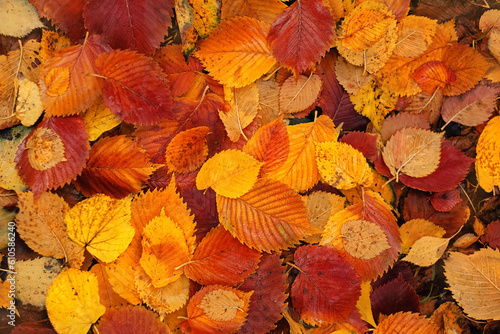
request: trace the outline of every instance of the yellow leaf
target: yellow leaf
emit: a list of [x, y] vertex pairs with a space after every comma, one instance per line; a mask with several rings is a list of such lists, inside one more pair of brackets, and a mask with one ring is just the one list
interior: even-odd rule
[[141, 266], [152, 279], [151, 283], [156, 288], [162, 287], [178, 279], [182, 275], [183, 271], [176, 268], [190, 260], [189, 251], [182, 229], [174, 222], [162, 212], [160, 215], [152, 220], [144, 227], [142, 235], [142, 245], [143, 249], [140, 261]]
[[100, 303], [97, 277], [93, 273], [81, 271], [76, 269], [67, 269], [58, 276], [49, 289], [46, 302], [48, 316], [53, 326], [58, 333], [65, 334], [83, 334], [87, 333], [93, 323], [95, 323], [105, 312], [107, 308]]
[[500, 187], [500, 155], [497, 153], [500, 152], [500, 136], [498, 135], [500, 132], [500, 116], [496, 116], [490, 120], [480, 135], [476, 149], [477, 153], [476, 161], [475, 165], [477, 178], [480, 186], [487, 192], [493, 191], [495, 195], [494, 187]]
[[394, 51], [397, 56], [412, 58], [417, 57], [427, 50], [432, 41], [436, 31], [437, 25], [437, 21], [421, 16], [410, 15], [399, 22], [397, 33], [398, 37]]
[[351, 95], [350, 98], [356, 111], [360, 114], [370, 119], [375, 129], [379, 131], [381, 130], [382, 124], [386, 116], [395, 108], [395, 104], [397, 101], [397, 96], [387, 89], [380, 85], [376, 85], [374, 81], [371, 81], [360, 89], [356, 95]]
[[135, 276], [135, 281], [136, 287], [142, 301], [154, 310], [162, 315], [173, 312], [179, 309], [187, 302], [189, 295], [190, 280], [185, 275], [181, 275], [178, 279], [160, 288], [155, 288], [152, 283], [151, 279], [141, 266], [139, 266], [136, 271]]
[[232, 17], [241, 16], [253, 17], [270, 25], [274, 22], [278, 15], [282, 13], [287, 8], [285, 4], [278, 0], [229, 0], [224, 2], [223, 0], [221, 12], [221, 19], [225, 20]]
[[67, 226], [67, 232], [70, 238], [80, 245], [84, 247], [95, 257], [104, 262], [110, 262], [115, 260], [129, 245], [134, 235], [135, 231], [130, 222], [131, 216], [131, 198], [128, 197], [121, 200], [117, 200], [103, 194], [99, 194], [84, 200], [76, 204], [68, 213], [65, 218]]
[[370, 281], [366, 281], [361, 283], [361, 294], [356, 305], [356, 307], [360, 313], [362, 319], [374, 327], [377, 326], [375, 321], [373, 317], [372, 308], [370, 299], [370, 295], [372, 291], [371, 283]]
[[365, 1], [358, 6], [346, 17], [341, 26], [337, 41], [337, 48], [340, 54], [353, 65], [362, 66], [370, 73], [376, 72], [383, 67], [391, 55], [394, 49], [397, 37], [396, 30], [396, 20], [393, 14], [389, 12], [386, 5], [372, 1]]
[[89, 135], [89, 141], [94, 141], [98, 139], [101, 134], [115, 127], [121, 123], [121, 120], [113, 114], [105, 104], [103, 99], [99, 99], [98, 102], [93, 105], [83, 114], [83, 118], [85, 123], [85, 129]]
[[231, 198], [236, 198], [241, 196], [248, 192], [256, 182], [261, 167], [263, 163], [257, 160], [248, 154], [235, 150], [226, 150], [215, 155], [204, 163], [198, 174], [196, 180], [196, 185], [199, 190], [207, 189], [209, 186], [219, 195]]
[[328, 141], [330, 142], [316, 143], [316, 161], [320, 175], [325, 182], [339, 189], [348, 189], [353, 188], [359, 185], [364, 186], [370, 186], [373, 181], [373, 174], [371, 168], [363, 154], [348, 144], [334, 141]]
[[220, 3], [216, 0], [189, 0], [193, 10], [194, 18], [193, 22], [193, 26], [196, 30], [201, 38], [206, 38], [210, 33], [219, 23], [219, 18], [218, 13], [220, 10]]
[[417, 240], [410, 249], [407, 256], [403, 260], [410, 262], [419, 266], [424, 267], [430, 266], [437, 262], [441, 257], [446, 249], [451, 238], [441, 238], [425, 236]]
[[306, 237], [305, 241], [308, 243], [319, 243], [325, 226], [331, 216], [344, 208], [345, 204], [345, 198], [331, 193], [320, 191], [316, 191], [308, 195], [303, 197], [309, 214], [309, 218], [311, 225], [318, 229], [318, 232], [310, 236]]
[[240, 298], [237, 294], [230, 290], [218, 289], [207, 293], [203, 298], [198, 306], [210, 319], [223, 322], [230, 321], [236, 316], [237, 312], [242, 310], [245, 306], [245, 300]]
[[44, 25], [40, 20], [37, 11], [33, 5], [26, 0], [2, 0], [2, 6], [0, 10], [0, 34], [20, 38], [25, 36], [34, 29], [43, 27]]
[[322, 82], [319, 75], [312, 73], [308, 77], [300, 74], [296, 79], [294, 76], [290, 76], [282, 85], [280, 90], [279, 101], [281, 112], [285, 113], [296, 113], [305, 110], [314, 104], [322, 88]]
[[55, 194], [48, 192], [43, 192], [35, 202], [32, 191], [31, 192], [19, 193], [19, 207], [20, 211], [16, 217], [18, 233], [27, 245], [39, 254], [59, 259], [63, 258], [65, 262], [74, 268], [79, 269], [84, 260], [84, 250], [80, 245], [69, 239], [64, 218], [67, 213], [70, 209], [68, 204], [62, 198]]
[[446, 230], [441, 227], [436, 225], [430, 221], [423, 219], [413, 219], [406, 222], [400, 227], [400, 231], [402, 242], [402, 248], [401, 250], [402, 254], [407, 254], [410, 249], [416, 241], [425, 236], [428, 236], [440, 238], [446, 234]]
[[390, 248], [387, 237], [382, 229], [377, 225], [365, 220], [351, 220], [341, 225], [341, 235], [344, 248], [350, 255], [359, 259], [369, 260], [377, 256], [382, 252]]
[[55, 53], [55, 51], [59, 50], [63, 48], [71, 45], [70, 39], [61, 33], [55, 31], [51, 31], [43, 29], [42, 32], [42, 36], [40, 44], [40, 59], [42, 63], [43, 63]]
[[259, 80], [256, 83], [259, 90], [259, 103], [260, 107], [261, 125], [265, 125], [277, 119], [281, 114], [279, 107], [279, 91], [280, 87], [276, 81], [272, 79], [268, 80], [269, 81]]
[[446, 278], [455, 299], [458, 303], [469, 316], [479, 320], [500, 320], [500, 251], [489, 248], [484, 248], [470, 255], [466, 255], [458, 252], [452, 252], [449, 257], [445, 262], [444, 268]]
[[24, 78], [19, 81], [19, 89], [17, 98], [15, 115], [21, 122], [25, 126], [33, 126], [43, 112], [43, 108], [37, 84], [25, 78]]
[[382, 154], [385, 163], [388, 167], [392, 174], [397, 180], [400, 173], [415, 177], [424, 177], [434, 172], [439, 165], [441, 153], [441, 142], [443, 137], [443, 133], [436, 133], [428, 130], [413, 128], [405, 128], [396, 132], [387, 142]]
[[8, 236], [8, 232], [9, 226], [13, 224], [11, 222], [15, 221], [14, 220], [15, 215], [16, 217], [16, 212], [14, 211], [9, 211], [4, 208], [5, 207], [0, 206], [0, 249], [3, 249], [8, 247], [9, 240]]
[[230, 87], [243, 87], [253, 82], [259, 78], [273, 67], [276, 61], [267, 45], [267, 34], [269, 30], [268, 24], [249, 17], [234, 17], [226, 20], [218, 26], [218, 28], [211, 33], [210, 36], [199, 44], [199, 49], [194, 53], [201, 61], [212, 76], [221, 83]]
[[0, 138], [0, 187], [6, 189], [20, 191], [27, 189], [27, 187], [24, 183], [19, 175], [16, 167], [15, 158], [18, 147], [25, 138], [29, 134], [31, 129], [23, 126], [18, 126], [10, 129], [10, 138]]
[[315, 143], [337, 140], [338, 134], [332, 121], [328, 116], [321, 115], [314, 122], [294, 125], [287, 127], [288, 134], [290, 142], [290, 148], [288, 157], [284, 164], [279, 168], [270, 172], [268, 177], [278, 180], [288, 185], [297, 191], [306, 191], [313, 187], [320, 179], [320, 175], [318, 169], [315, 158]]
[[254, 119], [257, 115], [259, 110], [259, 92], [257, 84], [253, 83], [241, 88], [225, 88], [225, 99], [231, 104], [231, 109], [228, 111], [219, 110], [219, 116], [223, 123], [231, 141], [236, 142], [239, 140], [241, 135], [248, 140], [243, 131], [247, 126], [251, 124]]
[[106, 266], [100, 263], [99, 263], [92, 266], [90, 270], [91, 273], [95, 274], [98, 280], [99, 291], [100, 299], [102, 304], [107, 307], [111, 307], [123, 305], [127, 305], [128, 301], [120, 296], [114, 291], [112, 286], [109, 281], [109, 276], [106, 270]]

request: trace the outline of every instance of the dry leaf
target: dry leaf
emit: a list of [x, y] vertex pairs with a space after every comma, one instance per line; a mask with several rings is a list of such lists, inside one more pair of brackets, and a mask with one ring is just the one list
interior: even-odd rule
[[277, 119], [281, 115], [279, 105], [279, 91], [280, 87], [276, 81], [272, 80], [264, 81], [259, 79], [256, 83], [258, 87], [259, 91], [259, 100], [261, 120], [261, 125], [267, 124]]
[[367, 281], [361, 283], [361, 294], [356, 305], [356, 307], [361, 314], [361, 318], [372, 326], [376, 327], [376, 323], [373, 316], [372, 307], [370, 297], [372, 290], [371, 282]]
[[407, 254], [410, 249], [416, 241], [425, 236], [428, 236], [440, 238], [446, 234], [446, 230], [430, 221], [423, 219], [413, 219], [406, 222], [400, 227], [400, 232], [402, 241], [402, 245], [401, 254]]
[[2, 2], [2, 7], [0, 10], [0, 34], [20, 38], [26, 35], [34, 29], [44, 27], [43, 23], [39, 20], [38, 14], [34, 6], [26, 0], [6, 0]]
[[100, 99], [100, 100], [85, 111], [86, 112], [82, 115], [85, 123], [85, 128], [89, 136], [89, 141], [96, 141], [101, 135], [103, 133], [115, 127], [121, 123], [121, 120], [111, 112], [107, 106], [105, 105], [104, 100]]
[[466, 248], [470, 246], [478, 240], [479, 240], [479, 236], [478, 236], [473, 233], [466, 233], [461, 236], [455, 240], [455, 241], [452, 245], [452, 247], [461, 248]]
[[322, 82], [320, 76], [312, 73], [308, 76], [300, 75], [296, 78], [292, 76], [287, 79], [281, 86], [279, 99], [280, 109], [281, 112], [286, 114], [293, 113], [297, 113], [307, 109], [313, 105], [318, 97], [322, 87]]
[[496, 116], [490, 120], [482, 132], [479, 138], [476, 149], [477, 153], [475, 168], [476, 168], [476, 173], [479, 184], [486, 192], [494, 191], [494, 187], [500, 187], [500, 156], [498, 153], [500, 150], [500, 136], [497, 135], [500, 131], [500, 116]]
[[401, 333], [410, 334], [439, 334], [439, 328], [432, 322], [424, 316], [417, 313], [403, 312], [398, 312], [390, 315], [380, 322], [378, 326], [374, 331], [373, 334]]
[[100, 300], [101, 303], [108, 308], [111, 307], [119, 306], [128, 304], [128, 301], [116, 293], [113, 288], [109, 281], [109, 276], [106, 270], [106, 266], [100, 263], [99, 263], [92, 266], [90, 270], [91, 273], [95, 274], [98, 280]]
[[23, 126], [18, 126], [10, 129], [10, 138], [0, 138], [0, 187], [6, 189], [10, 189], [18, 191], [22, 191], [27, 189], [27, 187], [19, 175], [15, 161], [16, 152], [18, 147], [29, 134], [31, 129]]
[[102, 333], [117, 334], [127, 332], [131, 333], [170, 334], [171, 332], [168, 327], [166, 322], [162, 322], [160, 317], [152, 311], [139, 306], [126, 306], [123, 307], [108, 309], [105, 314], [100, 320], [98, 325], [96, 325], [96, 332]]
[[235, 150], [226, 150], [215, 155], [205, 162], [199, 172], [196, 178], [196, 186], [200, 191], [210, 187], [219, 195], [231, 198], [237, 198], [248, 192], [254, 185], [256, 181], [261, 167], [264, 164], [251, 156], [243, 152]]
[[334, 141], [328, 141], [330, 142], [316, 143], [316, 161], [320, 175], [325, 182], [338, 189], [350, 189], [359, 186], [363, 186], [367, 187], [371, 185], [373, 181], [373, 175], [372, 170], [363, 154], [348, 144]]
[[382, 252], [390, 248], [387, 238], [383, 230], [377, 225], [365, 220], [352, 220], [342, 224], [341, 230], [341, 236], [343, 239], [343, 245], [345, 250], [351, 255], [359, 259], [368, 260], [374, 258]]
[[97, 277], [92, 273], [82, 271], [75, 269], [67, 269], [60, 274], [52, 284], [47, 294], [46, 305], [48, 316], [57, 333], [87, 333], [93, 323], [95, 323], [106, 312], [106, 307], [99, 302], [100, 298], [98, 292], [99, 291]]
[[335, 75], [339, 82], [348, 93], [352, 95], [357, 95], [362, 87], [369, 83], [373, 80], [372, 76], [364, 71], [363, 67], [354, 65], [348, 62], [342, 57], [338, 57], [335, 66]]
[[311, 244], [318, 243], [321, 239], [321, 235], [323, 232], [324, 228], [330, 217], [332, 215], [343, 209], [344, 209], [346, 200], [345, 198], [334, 194], [322, 191], [315, 191], [308, 195], [303, 197], [307, 207], [311, 224], [311, 225], [321, 231], [310, 236], [306, 237], [305, 241]]
[[405, 128], [396, 132], [387, 142], [382, 154], [384, 161], [397, 181], [400, 173], [413, 177], [424, 177], [430, 174], [436, 170], [440, 162], [442, 134], [432, 132], [428, 130], [409, 128]]
[[186, 173], [194, 171], [202, 166], [208, 155], [208, 148], [206, 136], [207, 136], [210, 130], [207, 126], [202, 126], [180, 132], [171, 140], [167, 147], [165, 157], [166, 163], [170, 171], [173, 172]]
[[398, 28], [397, 33], [398, 37], [394, 51], [397, 56], [412, 58], [417, 57], [427, 50], [427, 49], [432, 42], [437, 26], [437, 21], [421, 16], [410, 15], [403, 19], [398, 24]]
[[447, 248], [449, 242], [452, 238], [441, 238], [428, 236], [424, 236], [414, 242], [407, 255], [403, 260], [410, 262], [419, 266], [424, 267], [430, 266], [437, 262], [441, 257]]
[[483, 248], [471, 255], [467, 255], [457, 252], [452, 252], [449, 257], [445, 262], [444, 268], [446, 278], [455, 299], [468, 315], [478, 320], [500, 320], [500, 288], [498, 283], [500, 278], [500, 251], [489, 248]]
[[270, 25], [275, 21], [276, 17], [284, 11], [287, 7], [283, 2], [276, 0], [272, 1], [264, 0], [231, 0], [222, 2], [221, 15], [221, 19], [225, 20], [232, 17], [240, 16], [253, 17]]
[[27, 127], [34, 125], [41, 115], [43, 111], [43, 108], [38, 87], [35, 83], [23, 77], [19, 82], [19, 89], [17, 98], [15, 115], [21, 122], [21, 124]]

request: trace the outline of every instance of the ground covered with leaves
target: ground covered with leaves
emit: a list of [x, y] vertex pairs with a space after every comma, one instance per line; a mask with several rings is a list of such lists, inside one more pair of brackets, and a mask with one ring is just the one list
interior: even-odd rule
[[0, 244], [2, 251], [0, 295], [0, 332], [18, 333], [368, 333], [498, 333], [500, 329], [500, 121], [498, 99], [500, 92], [500, 5], [486, 1], [334, 0], [183, 0], [4, 0], [0, 9]]

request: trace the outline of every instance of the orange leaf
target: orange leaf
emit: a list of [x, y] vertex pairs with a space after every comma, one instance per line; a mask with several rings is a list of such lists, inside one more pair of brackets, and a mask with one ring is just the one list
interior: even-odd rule
[[127, 332], [132, 333], [146, 333], [167, 334], [171, 333], [166, 323], [161, 321], [157, 314], [142, 307], [135, 306], [127, 306], [123, 307], [110, 309], [101, 318], [98, 325], [96, 325], [96, 329], [101, 333], [118, 334]]
[[439, 334], [439, 328], [432, 322], [424, 316], [417, 313], [401, 312], [390, 315], [382, 321], [372, 334], [400, 333], [411, 334]]
[[280, 91], [280, 99], [279, 97], [280, 108], [283, 113], [298, 113], [311, 107], [317, 99], [322, 87], [322, 82], [320, 77], [316, 74], [311, 73], [309, 77], [300, 74], [297, 78], [290, 77], [282, 84]]
[[298, 75], [314, 65], [329, 49], [335, 36], [333, 18], [328, 8], [324, 5], [323, 1], [317, 0], [299, 0], [294, 3], [276, 18], [268, 33], [268, 43], [274, 55], [281, 64], [290, 68]]
[[104, 306], [109, 307], [124, 305], [128, 304], [127, 300], [123, 298], [114, 291], [111, 284], [109, 282], [109, 277], [106, 271], [105, 265], [98, 263], [91, 267], [90, 272], [96, 275], [98, 281], [100, 301]]
[[82, 170], [85, 165], [89, 152], [88, 135], [84, 127], [84, 123], [82, 118], [78, 116], [73, 117], [55, 118], [48, 118], [38, 124], [19, 146], [15, 159], [20, 175], [26, 183], [32, 190], [36, 198], [45, 190], [60, 187], [74, 179]]
[[252, 83], [273, 67], [276, 61], [267, 46], [266, 37], [269, 29], [269, 25], [265, 23], [249, 17], [236, 17], [225, 20], [209, 36], [199, 44], [199, 49], [194, 53], [205, 66], [208, 71], [216, 80], [229, 87], [242, 87]]
[[166, 152], [166, 162], [170, 171], [175, 172], [186, 173], [191, 172], [201, 167], [208, 155], [208, 149], [206, 137], [209, 132], [209, 128], [205, 126], [194, 128], [179, 133], [173, 138], [167, 147]]
[[243, 148], [243, 152], [248, 153], [258, 160], [264, 163], [261, 169], [261, 173], [265, 174], [278, 168], [284, 164], [288, 156], [289, 150], [289, 141], [286, 127], [283, 121], [283, 117], [280, 117], [275, 120], [258, 129]]
[[480, 186], [487, 192], [495, 192], [495, 187], [500, 187], [500, 158], [498, 154], [500, 146], [500, 139], [498, 135], [500, 127], [500, 116], [496, 116], [489, 120], [486, 126], [482, 132], [479, 138], [476, 149], [477, 151], [477, 158], [475, 166], [478, 181]]
[[220, 284], [229, 286], [233, 286], [240, 282], [255, 271], [261, 255], [258, 251], [250, 249], [246, 246], [242, 244], [220, 225], [219, 225], [207, 233], [198, 246], [190, 262], [188, 262], [184, 268], [186, 276], [202, 285], [209, 285]]
[[221, 19], [224, 20], [233, 17], [241, 16], [252, 17], [271, 25], [275, 21], [276, 17], [284, 11], [287, 7], [283, 2], [276, 0], [272, 1], [264, 0], [231, 0], [222, 2], [221, 15]]
[[201, 333], [212, 333], [216, 332], [223, 333], [230, 333], [234, 332], [240, 328], [246, 320], [248, 313], [249, 303], [252, 292], [245, 292], [221, 285], [210, 285], [197, 292], [190, 300], [187, 310], [189, 319], [181, 324], [181, 329], [190, 329], [190, 331]]
[[287, 160], [281, 167], [268, 173], [268, 177], [275, 179], [284, 183], [298, 191], [305, 191], [311, 188], [321, 179], [315, 159], [315, 142], [323, 142], [337, 140], [338, 134], [332, 121], [328, 116], [321, 115], [314, 122], [289, 126], [287, 128], [290, 144], [290, 149]]
[[83, 111], [92, 105], [101, 94], [102, 85], [98, 78], [92, 75], [95, 71], [94, 63], [98, 55], [109, 50], [100, 36], [92, 35], [85, 41], [83, 45], [76, 45], [63, 48], [55, 53], [44, 63], [43, 68], [40, 74], [40, 90], [42, 101], [46, 111], [49, 116], [64, 116], [77, 114]]
[[422, 89], [425, 93], [431, 94], [439, 88], [443, 88], [456, 82], [456, 76], [452, 69], [442, 62], [437, 60], [433, 60], [423, 64], [414, 72], [411, 76], [417, 83]]
[[103, 96], [107, 106], [113, 113], [126, 122], [139, 125], [153, 124], [166, 118], [172, 118], [172, 105], [170, 89], [167, 78], [157, 63], [150, 58], [130, 50], [113, 50], [99, 56], [95, 61], [95, 65], [99, 78], [105, 79], [103, 90]]
[[[389, 205], [386, 204], [379, 194], [369, 191], [365, 191], [363, 198], [363, 202], [352, 205], [332, 216], [325, 227], [325, 230], [320, 244], [335, 249], [341, 253], [344, 257], [355, 269], [362, 281], [370, 280], [380, 275], [397, 259], [401, 246], [401, 240], [398, 225]], [[385, 235], [389, 244], [390, 248], [383, 251], [370, 260], [364, 260], [351, 255], [344, 244], [343, 231], [342, 226], [346, 223], [355, 220], [364, 220], [374, 224], [381, 228]]]
[[149, 161], [148, 157], [144, 150], [131, 138], [124, 135], [100, 138], [92, 147], [87, 165], [81, 174], [75, 182], [75, 186], [87, 197], [97, 193], [104, 193], [116, 198], [121, 198], [133, 193], [139, 192], [143, 183], [147, 180], [148, 176], [156, 169]]
[[219, 214], [219, 219], [222, 225], [243, 243], [252, 248], [267, 252], [276, 251], [290, 247], [297, 243], [315, 230], [310, 224], [306, 207], [300, 196], [292, 189], [280, 182], [269, 179], [259, 179], [251, 190], [237, 199], [233, 199], [217, 195], [217, 206]]

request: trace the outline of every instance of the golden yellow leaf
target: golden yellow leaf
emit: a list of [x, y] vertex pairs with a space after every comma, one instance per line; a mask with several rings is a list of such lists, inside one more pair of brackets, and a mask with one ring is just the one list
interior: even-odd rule
[[362, 319], [374, 327], [376, 327], [376, 323], [373, 317], [372, 308], [371, 306], [370, 295], [372, 291], [371, 281], [366, 281], [361, 283], [361, 294], [356, 305], [356, 307], [360, 313]]
[[306, 237], [305, 241], [308, 243], [319, 243], [325, 226], [331, 216], [344, 208], [345, 204], [345, 198], [334, 194], [322, 191], [316, 191], [308, 195], [303, 197], [309, 214], [309, 218], [311, 225], [318, 229], [318, 232], [310, 236]]
[[43, 63], [57, 51], [63, 48], [71, 45], [71, 42], [69, 38], [63, 34], [55, 31], [51, 31], [44, 29], [42, 31], [42, 36], [40, 44], [40, 59], [42, 63]]
[[64, 94], [68, 89], [70, 81], [70, 69], [66, 65], [62, 67], [56, 67], [49, 70], [45, 77], [45, 83], [47, 87], [46, 94], [51, 97], [56, 97]]
[[425, 52], [432, 42], [437, 28], [437, 21], [421, 16], [410, 15], [399, 22], [397, 33], [398, 37], [394, 51], [397, 56], [412, 58], [418, 57], [424, 52]]
[[33, 5], [26, 0], [4, 0], [0, 9], [0, 34], [20, 38], [26, 35], [34, 29], [43, 27], [44, 25], [40, 20], [37, 11]]
[[479, 237], [485, 235], [485, 227], [483, 223], [476, 217], [474, 218], [473, 227], [474, 231]]
[[256, 182], [261, 166], [264, 164], [253, 157], [243, 152], [235, 150], [226, 150], [215, 155], [204, 163], [197, 176], [196, 181], [196, 185], [199, 190], [206, 189], [210, 187], [219, 195], [231, 198], [236, 198], [241, 196], [248, 192]]
[[178, 279], [182, 275], [183, 271], [176, 268], [190, 260], [189, 251], [182, 229], [174, 222], [162, 212], [161, 214], [149, 222], [144, 228], [142, 234], [142, 245], [143, 249], [140, 264], [145, 271], [152, 278], [151, 284], [156, 288], [162, 287]]
[[395, 104], [397, 100], [397, 96], [390, 90], [380, 85], [376, 85], [374, 81], [371, 81], [360, 89], [356, 95], [351, 95], [350, 98], [356, 111], [360, 114], [370, 119], [375, 129], [379, 131], [386, 116], [395, 108]]
[[99, 194], [75, 204], [65, 216], [65, 221], [67, 225], [67, 232], [70, 238], [80, 245], [84, 247], [95, 257], [104, 262], [110, 262], [115, 260], [129, 245], [135, 233], [135, 230], [130, 223], [131, 215], [131, 198], [129, 197], [119, 200], [114, 199], [104, 194]]
[[269, 24], [257, 20], [249, 17], [235, 17], [226, 20], [218, 26], [218, 28], [211, 33], [209, 37], [201, 42], [198, 49], [194, 54], [198, 57], [212, 76], [221, 83], [230, 87], [243, 87], [255, 81], [273, 67], [276, 61], [267, 45], [267, 34], [269, 30]]
[[500, 132], [500, 116], [496, 116], [491, 119], [483, 130], [479, 138], [476, 149], [477, 153], [475, 166], [477, 178], [480, 186], [487, 192], [494, 192], [495, 195], [494, 187], [500, 187], [500, 155], [497, 153], [500, 152], [500, 136], [498, 135]]
[[236, 142], [240, 139], [240, 135], [247, 139], [243, 131], [247, 126], [251, 124], [254, 119], [257, 115], [259, 110], [259, 90], [257, 84], [252, 83], [244, 87], [238, 88], [231, 87], [229, 88], [226, 87], [224, 96], [227, 102], [231, 105], [231, 109], [226, 112], [222, 110], [219, 110], [219, 116], [225, 127], [227, 134], [231, 141]]
[[151, 279], [141, 266], [139, 266], [136, 271], [135, 276], [135, 282], [137, 290], [138, 291], [142, 302], [146, 304], [159, 314], [164, 315], [175, 311], [181, 308], [187, 302], [189, 295], [190, 280], [185, 275], [181, 275], [177, 280], [160, 288], [155, 288], [152, 283]]
[[337, 48], [340, 54], [353, 65], [362, 66], [370, 73], [376, 72], [383, 67], [391, 55], [394, 49], [397, 37], [396, 30], [396, 20], [394, 16], [388, 9], [386, 5], [372, 1], [365, 1], [355, 8], [345, 19], [341, 25], [337, 40]]
[[428, 236], [424, 236], [417, 240], [410, 249], [407, 256], [403, 260], [410, 262], [419, 266], [424, 267], [430, 266], [437, 262], [441, 257], [446, 249], [451, 238], [441, 238]]
[[12, 304], [13, 305], [15, 314], [19, 317], [20, 315], [15, 305], [16, 303], [13, 295], [10, 291], [12, 285], [15, 281], [15, 275], [11, 274], [8, 274], [5, 280], [0, 282], [0, 308], [12, 308]]
[[325, 182], [339, 189], [349, 189], [358, 186], [370, 186], [373, 181], [373, 177], [372, 170], [363, 154], [348, 144], [335, 141], [328, 141], [330, 142], [316, 143], [316, 161], [320, 175]]
[[484, 248], [470, 255], [466, 255], [458, 252], [452, 252], [449, 257], [445, 262], [444, 268], [446, 278], [455, 299], [458, 303], [469, 316], [479, 320], [500, 320], [500, 251], [489, 248]]
[[92, 266], [90, 272], [96, 275], [98, 281], [99, 291], [100, 300], [103, 305], [107, 307], [111, 307], [123, 305], [127, 305], [129, 302], [114, 291], [112, 286], [109, 281], [109, 276], [106, 270], [106, 265], [99, 263]]
[[500, 61], [500, 45], [499, 47], [500, 41], [500, 28], [499, 28], [492, 30], [488, 38], [488, 42], [487, 43], [488, 49], [493, 56], [494, 56], [497, 61]]
[[416, 241], [425, 236], [428, 236], [440, 238], [446, 234], [446, 230], [430, 221], [423, 219], [413, 219], [406, 222], [400, 227], [400, 232], [402, 241], [402, 245], [401, 254], [407, 254], [410, 249]]
[[85, 123], [85, 129], [89, 135], [89, 141], [94, 141], [98, 139], [101, 134], [115, 127], [121, 123], [121, 120], [113, 114], [105, 104], [103, 98], [94, 104], [82, 115]]
[[385, 201], [389, 204], [395, 203], [396, 198], [395, 194], [394, 189], [391, 184], [387, 184], [388, 179], [377, 172], [376, 170], [372, 169], [373, 178], [373, 182], [369, 187], [361, 188], [358, 187], [350, 189], [346, 189], [340, 190], [350, 204], [354, 204], [362, 201], [363, 196], [363, 192], [367, 189], [380, 194]]
[[22, 191], [28, 188], [27, 187], [21, 178], [16, 167], [15, 158], [18, 147], [29, 133], [31, 129], [23, 126], [17, 126], [10, 129], [10, 138], [0, 138], [0, 187], [11, 190]]
[[290, 142], [290, 148], [288, 157], [284, 164], [279, 168], [270, 172], [267, 176], [282, 182], [288, 185], [299, 192], [309, 190], [320, 180], [320, 176], [315, 158], [315, 143], [335, 140], [339, 137], [332, 120], [328, 117], [321, 114], [314, 122], [294, 125], [287, 127], [288, 134]]
[[351, 220], [341, 225], [341, 235], [344, 248], [350, 255], [359, 259], [369, 260], [375, 257], [385, 250], [390, 248], [387, 237], [382, 229], [377, 225], [365, 220]]
[[19, 89], [17, 98], [15, 116], [20, 120], [22, 125], [26, 126], [30, 126], [34, 125], [41, 115], [43, 111], [42, 101], [41, 100], [37, 84], [25, 78], [19, 80]]
[[84, 249], [80, 245], [69, 239], [64, 218], [70, 208], [64, 199], [55, 194], [48, 192], [43, 192], [35, 202], [32, 191], [24, 193], [19, 193], [19, 212], [16, 217], [17, 225], [17, 230], [20, 236], [29, 247], [41, 255], [62, 259], [73, 268], [79, 269], [84, 260]]
[[47, 313], [52, 325], [58, 333], [79, 334], [85, 334], [96, 321], [105, 313], [106, 309], [100, 302], [98, 283], [97, 278], [93, 273], [81, 271], [76, 269], [67, 269], [58, 276], [49, 289], [47, 296], [46, 303]]
[[230, 290], [220, 289], [206, 293], [198, 306], [210, 319], [223, 322], [230, 321], [235, 317], [238, 311], [242, 310], [245, 306], [245, 300], [241, 299], [236, 293]]
[[313, 105], [316, 100], [317, 99], [322, 87], [322, 82], [319, 75], [312, 73], [308, 76], [300, 75], [296, 78], [293, 76], [289, 77], [281, 86], [279, 99], [280, 109], [282, 113], [297, 113], [306, 109]]
[[277, 16], [283, 12], [287, 8], [285, 4], [278, 0], [230, 0], [222, 2], [221, 15], [221, 19], [225, 20], [232, 17], [241, 16], [253, 17], [270, 25], [273, 23]]
[[259, 80], [256, 83], [259, 90], [259, 100], [261, 120], [261, 125], [265, 125], [275, 120], [282, 114], [279, 107], [279, 91], [280, 87], [276, 81], [272, 79], [268, 80], [269, 81]]
[[193, 10], [194, 18], [193, 22], [193, 26], [196, 30], [198, 34], [201, 38], [206, 38], [210, 33], [219, 23], [219, 18], [218, 13], [220, 10], [220, 3], [216, 0], [189, 0]]
[[441, 142], [443, 137], [443, 133], [437, 133], [422, 129], [412, 128], [405, 128], [396, 132], [387, 142], [382, 154], [385, 163], [388, 167], [392, 174], [397, 180], [400, 173], [415, 177], [423, 177], [428, 175], [435, 171], [439, 165], [441, 153]]

